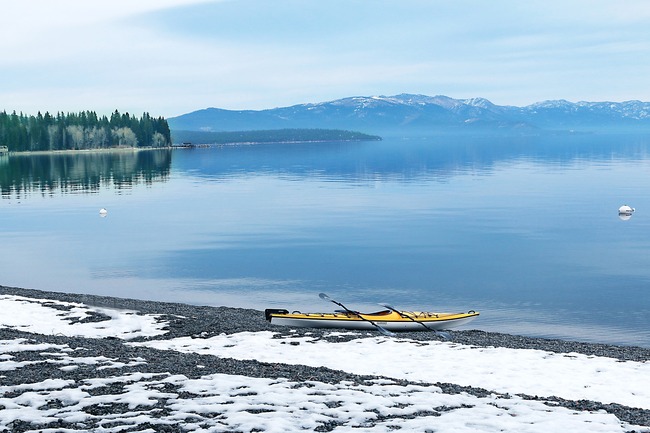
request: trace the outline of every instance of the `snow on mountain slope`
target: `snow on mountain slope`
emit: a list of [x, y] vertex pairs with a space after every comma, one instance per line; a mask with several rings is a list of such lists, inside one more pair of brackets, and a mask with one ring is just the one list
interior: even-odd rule
[[356, 96], [316, 103], [309, 103], [263, 110], [227, 110], [211, 108], [168, 119], [171, 130], [201, 130], [224, 131], [293, 128], [327, 128], [357, 130], [370, 133], [399, 129], [403, 131], [413, 130], [430, 132], [445, 129], [465, 130], [469, 128], [498, 129], [520, 129], [524, 126], [532, 130], [575, 130], [590, 131], [607, 129], [650, 130], [650, 102], [635, 101], [615, 102], [572, 102], [564, 100], [548, 100], [521, 107], [496, 105], [484, 98], [455, 99], [444, 95], [431, 96], [415, 94], [400, 94], [391, 96]]

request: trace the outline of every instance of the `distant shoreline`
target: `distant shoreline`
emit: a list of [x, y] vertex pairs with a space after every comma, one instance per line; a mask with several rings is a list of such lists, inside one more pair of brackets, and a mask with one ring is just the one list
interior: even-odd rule
[[382, 137], [354, 131], [334, 129], [300, 128], [288, 129], [229, 131], [172, 130], [172, 143], [176, 143], [176, 146], [205, 144], [216, 145], [228, 145], [286, 143], [308, 143], [331, 142], [368, 141], [381, 141]]
[[176, 149], [208, 148], [210, 147], [241, 146], [258, 145], [281, 144], [300, 144], [323, 143], [341, 143], [350, 142], [373, 141], [379, 141], [381, 140], [352, 139], [340, 139], [336, 140], [297, 140], [275, 141], [249, 141], [235, 142], [213, 143], [202, 143], [180, 144], [171, 145], [171, 148]]
[[44, 155], [67, 154], [105, 153], [118, 153], [135, 152], [151, 150], [171, 149], [173, 146], [166, 146], [164, 147], [115, 147], [109, 148], [87, 149], [77, 149], [55, 150], [29, 151], [11, 151], [7, 153], [10, 156], [21, 156]]

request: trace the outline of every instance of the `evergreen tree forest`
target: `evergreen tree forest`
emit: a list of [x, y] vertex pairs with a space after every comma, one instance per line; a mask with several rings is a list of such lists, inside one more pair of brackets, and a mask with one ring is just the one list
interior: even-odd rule
[[12, 113], [0, 112], [0, 146], [6, 146], [9, 151], [36, 151], [102, 149], [121, 147], [165, 147], [171, 145], [171, 135], [167, 121], [161, 117], [155, 118], [146, 113], [138, 118], [127, 113], [121, 114], [116, 110], [110, 117], [97, 115], [94, 111], [84, 111], [77, 113], [57, 113], [56, 117], [47, 112], [43, 115], [39, 112], [36, 116]]
[[381, 140], [381, 137], [354, 131], [325, 129], [280, 129], [276, 130], [229, 131], [182, 131], [174, 130], [171, 135], [174, 143], [222, 144], [243, 143], [258, 143], [303, 142], [336, 141], [374, 141]]

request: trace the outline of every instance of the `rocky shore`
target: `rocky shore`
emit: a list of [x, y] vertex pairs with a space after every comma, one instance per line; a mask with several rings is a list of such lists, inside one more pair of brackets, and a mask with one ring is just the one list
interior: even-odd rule
[[[108, 378], [115, 374], [114, 368], [104, 368], [96, 363], [80, 364], [68, 369], [50, 360], [79, 351], [110, 361], [114, 365], [119, 365], [121, 375], [182, 375], [190, 379], [198, 379], [207, 375], [221, 374], [245, 376], [253, 378], [286, 379], [292, 382], [318, 381], [327, 384], [338, 384], [344, 381], [361, 385], [370, 385], [380, 379], [387, 379], [404, 386], [415, 385], [406, 380], [357, 375], [329, 368], [234, 359], [195, 353], [186, 353], [128, 344], [122, 339], [113, 337], [89, 338], [31, 333], [9, 327], [0, 327], [0, 341], [7, 343], [11, 341], [57, 348], [67, 348], [62, 352], [53, 354], [52, 350], [32, 350], [12, 351], [6, 348], [2, 359], [21, 364], [19, 368], [0, 371], [4, 400], [15, 397], [19, 386], [59, 379], [67, 383], [78, 383], [91, 378]], [[375, 337], [377, 333], [361, 332], [332, 337], [330, 332], [319, 330], [291, 329], [273, 326], [265, 320], [263, 312], [255, 310], [157, 302], [89, 295], [59, 293], [0, 286], [0, 294], [84, 304], [97, 307], [134, 311], [140, 314], [150, 314], [165, 322], [164, 334], [156, 336], [156, 340], [173, 339], [183, 337], [201, 339], [244, 332], [272, 331], [276, 339], [288, 339], [303, 336], [339, 343], [356, 339]], [[613, 358], [622, 361], [649, 362], [650, 348], [615, 346], [533, 338], [471, 330], [451, 332], [452, 342], [473, 347], [491, 347], [517, 349], [534, 349], [549, 352]], [[635, 426], [650, 426], [650, 410], [618, 404], [603, 403], [587, 400], [570, 400], [554, 396], [542, 398], [546, 404], [559, 406], [578, 411], [602, 411], [614, 415], [620, 420]], [[7, 423], [4, 431], [21, 432], [49, 429], [89, 431], [98, 428], [99, 421], [74, 422], [60, 418], [54, 426], [51, 422], [39, 421], [37, 416], [33, 421], [15, 420]], [[494, 394], [493, 390], [450, 383], [434, 383], [445, 394], [452, 395], [462, 393], [478, 397]], [[157, 425], [139, 424], [118, 431], [158, 431], [181, 432], [189, 431], [183, 422]], [[104, 415], [133, 410], [124, 404], [100, 404], [84, 409], [98, 421]], [[440, 339], [434, 333], [417, 332], [399, 335], [420, 342]], [[108, 395], [120, 394], [123, 384], [116, 383], [91, 391]], [[159, 398], [151, 410], [162, 415], [169, 411], [165, 398]], [[177, 395], [184, 391], [170, 383], [163, 386], [166, 393]], [[108, 319], [100, 313], [95, 313], [81, 320], [101, 322]], [[338, 425], [323, 423], [317, 431], [332, 431]], [[538, 396], [522, 394], [517, 396], [527, 400], [542, 400]], [[132, 342], [145, 342], [153, 337], [142, 336], [128, 340]], [[47, 403], [55, 408], [66, 403], [55, 400]], [[8, 408], [7, 404], [0, 403], [0, 423], [3, 410]]]

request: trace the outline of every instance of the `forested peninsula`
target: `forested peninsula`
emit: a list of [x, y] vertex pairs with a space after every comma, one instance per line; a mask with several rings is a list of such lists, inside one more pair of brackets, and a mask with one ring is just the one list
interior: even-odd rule
[[94, 111], [84, 111], [77, 113], [57, 113], [55, 117], [46, 111], [44, 115], [39, 112], [36, 116], [12, 113], [0, 112], [0, 148], [4, 148], [10, 152], [69, 150], [106, 149], [120, 147], [165, 147], [171, 145], [171, 133], [167, 122], [163, 117], [153, 118], [146, 112], [139, 118], [128, 113], [121, 114], [116, 110], [110, 117], [97, 115]]
[[193, 144], [231, 144], [252, 143], [256, 144], [290, 142], [315, 142], [338, 141], [371, 141], [382, 140], [379, 136], [365, 134], [360, 132], [344, 130], [320, 129], [276, 129], [271, 130], [229, 131], [197, 131], [175, 130], [172, 133], [172, 139], [174, 143]]

